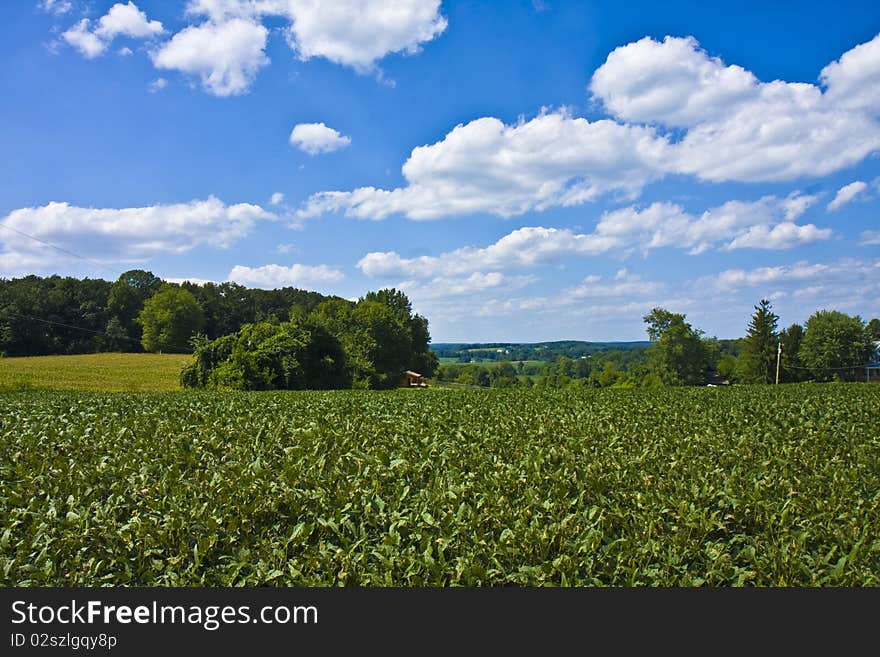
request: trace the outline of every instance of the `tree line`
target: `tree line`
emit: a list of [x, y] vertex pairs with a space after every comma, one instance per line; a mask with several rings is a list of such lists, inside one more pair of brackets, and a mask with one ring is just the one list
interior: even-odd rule
[[97, 279], [29, 276], [10, 280], [0, 279], [0, 356], [20, 356], [93, 353], [104, 351], [194, 353], [194, 363], [181, 374], [184, 386], [238, 389], [343, 388], [384, 388], [398, 385], [401, 372], [409, 368], [431, 377], [438, 361], [429, 348], [428, 319], [413, 313], [409, 299], [402, 292], [391, 289], [368, 293], [356, 302], [290, 287], [271, 290], [253, 289], [233, 283], [171, 283], [143, 270], [129, 270], [113, 282]]
[[[187, 328], [191, 326], [211, 339], [237, 331], [245, 324], [263, 321], [288, 321], [290, 308], [295, 305], [309, 311], [328, 298], [318, 293], [290, 287], [268, 290], [247, 288], [232, 282], [195, 284], [188, 282], [179, 284], [165, 281], [148, 271], [134, 269], [123, 273], [115, 282], [98, 279], [30, 275], [22, 278], [0, 279], [0, 355], [14, 356], [96, 353], [106, 351], [138, 352], [142, 351], [191, 352]], [[191, 317], [181, 319], [178, 331], [147, 333], [147, 345], [143, 345], [144, 325], [139, 319], [147, 301], [161, 292], [159, 300], [153, 302], [151, 312], [161, 314], [166, 306], [191, 308]]]
[[573, 358], [563, 354], [545, 362], [499, 362], [491, 365], [450, 363], [439, 366], [436, 377], [441, 381], [480, 387], [536, 386], [541, 387], [613, 387], [622, 388], [739, 383], [755, 384], [775, 383], [778, 357], [779, 383], [811, 381], [864, 380], [866, 363], [878, 356], [875, 345], [880, 339], [880, 318], [865, 323], [861, 318], [836, 311], [817, 310], [803, 325], [795, 324], [780, 330], [770, 301], [762, 300], [754, 308], [746, 336], [733, 340], [711, 338], [687, 321], [686, 315], [655, 308], [643, 318], [650, 343], [647, 347], [610, 350]]

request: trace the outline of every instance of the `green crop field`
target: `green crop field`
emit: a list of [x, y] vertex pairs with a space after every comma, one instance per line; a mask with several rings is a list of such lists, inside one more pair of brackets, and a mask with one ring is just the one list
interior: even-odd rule
[[880, 386], [853, 384], [803, 384], [786, 386], [633, 390], [456, 390], [241, 393], [115, 393], [14, 391], [0, 392], [0, 586], [62, 585], [479, 586], [516, 585], [660, 586], [880, 586]]
[[17, 389], [35, 389], [149, 392], [174, 390], [180, 388], [179, 377], [181, 369], [192, 360], [190, 355], [181, 354], [108, 353], [82, 355], [0, 358], [0, 390]]

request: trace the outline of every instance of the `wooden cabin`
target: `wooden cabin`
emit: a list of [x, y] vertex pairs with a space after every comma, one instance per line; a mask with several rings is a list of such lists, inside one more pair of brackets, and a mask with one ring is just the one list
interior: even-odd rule
[[427, 378], [419, 373], [407, 370], [402, 373], [401, 378], [401, 387], [428, 387]]

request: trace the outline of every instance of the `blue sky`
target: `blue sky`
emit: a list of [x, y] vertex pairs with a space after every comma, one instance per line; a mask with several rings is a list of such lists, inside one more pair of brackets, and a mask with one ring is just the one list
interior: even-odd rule
[[112, 1], [96, 0], [17, 0], [0, 5], [6, 38], [0, 46], [0, 277], [58, 274], [114, 279], [125, 269], [146, 268], [167, 279], [230, 281], [261, 287], [292, 285], [354, 299], [380, 287], [402, 288], [429, 322], [434, 341], [645, 340], [642, 316], [657, 305], [686, 314], [694, 325], [721, 339], [743, 335], [755, 303], [769, 297], [784, 327], [823, 308], [869, 317], [880, 316], [880, 12], [876, 3], [612, 3], [523, 0], [506, 2], [251, 0]]

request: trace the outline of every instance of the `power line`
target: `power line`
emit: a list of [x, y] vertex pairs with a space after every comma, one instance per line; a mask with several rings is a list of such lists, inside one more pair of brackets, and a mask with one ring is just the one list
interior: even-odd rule
[[4, 313], [10, 315], [28, 320], [42, 322], [47, 324], [59, 326], [72, 329], [84, 331], [108, 337], [112, 339], [122, 339], [139, 344], [141, 341], [124, 335], [114, 336], [104, 331], [100, 331], [83, 327], [72, 325], [22, 314], [7, 310]]
[[57, 250], [58, 251], [82, 260], [107, 271], [111, 271], [116, 272], [105, 265], [86, 257], [25, 232], [11, 226], [5, 223], [0, 223], [0, 226], [28, 238]]

